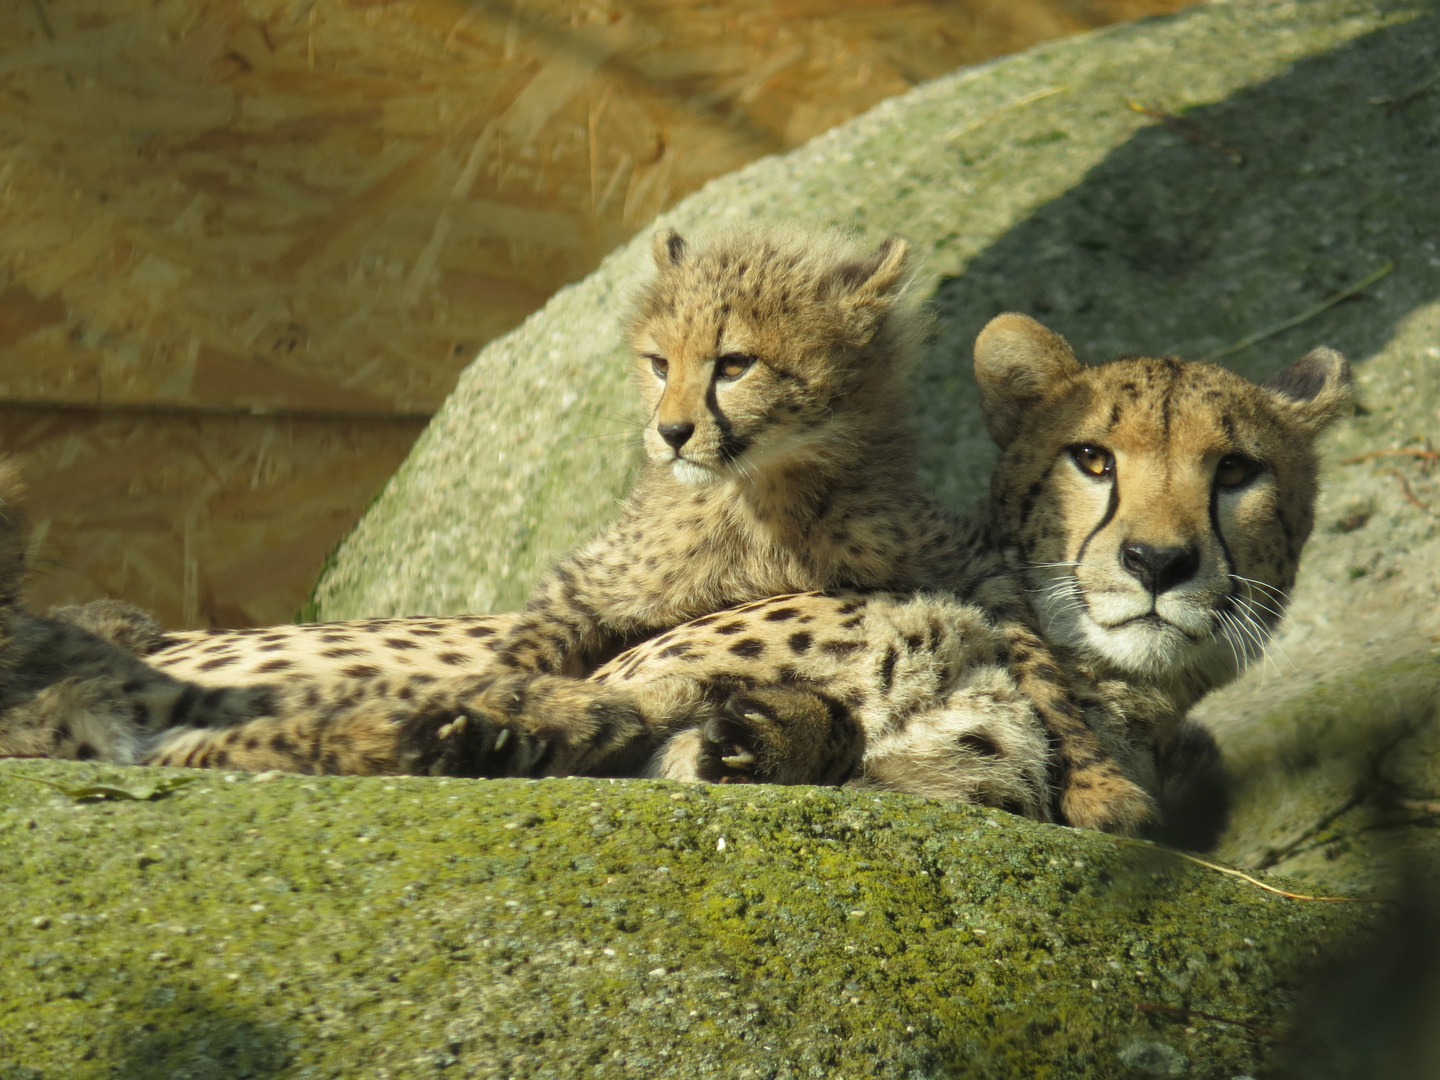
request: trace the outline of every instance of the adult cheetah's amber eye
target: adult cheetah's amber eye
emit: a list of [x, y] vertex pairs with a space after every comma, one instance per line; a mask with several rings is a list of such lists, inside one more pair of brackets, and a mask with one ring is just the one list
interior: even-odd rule
[[653, 354], [646, 354], [647, 358], [651, 361], [652, 370], [656, 376], [662, 380], [666, 380], [668, 373], [668, 360], [660, 356]]
[[729, 353], [717, 358], [715, 370], [718, 377], [729, 379], [734, 379], [739, 377], [749, 370], [755, 361], [755, 357], [747, 354], [739, 353]]
[[1071, 447], [1070, 452], [1074, 461], [1081, 470], [1094, 477], [1109, 477], [1114, 475], [1115, 461], [1113, 455], [1102, 447], [1088, 444]]
[[1256, 476], [1261, 470], [1260, 464], [1242, 455], [1230, 454], [1221, 458], [1216, 469], [1215, 484], [1222, 489], [1234, 489], [1243, 486]]

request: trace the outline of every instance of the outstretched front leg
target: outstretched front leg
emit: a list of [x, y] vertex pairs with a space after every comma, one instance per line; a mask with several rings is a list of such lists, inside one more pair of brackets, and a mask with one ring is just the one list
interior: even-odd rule
[[508, 676], [476, 692], [440, 692], [422, 701], [396, 734], [401, 772], [474, 777], [565, 775], [639, 775], [712, 782], [840, 783], [858, 770], [865, 744], [859, 722], [843, 704], [809, 688], [747, 684], [746, 680], [669, 675], [617, 685], [547, 676]]
[[1059, 820], [1073, 826], [1131, 836], [1138, 835], [1156, 820], [1159, 811], [1153, 797], [1124, 773], [1086, 721], [1085, 716], [1049, 646], [1036, 633], [1018, 622], [1008, 621], [1000, 629], [1009, 656], [1009, 667], [1021, 693], [1031, 701], [1052, 743], [1052, 783], [1055, 790]]
[[679, 719], [694, 721], [696, 702], [675, 701], [664, 685], [648, 684], [639, 692], [558, 676], [516, 673], [493, 680], [481, 687], [437, 691], [414, 703], [413, 713], [399, 725], [396, 736], [399, 768], [406, 773], [474, 777], [565, 775], [636, 775], [664, 732]]

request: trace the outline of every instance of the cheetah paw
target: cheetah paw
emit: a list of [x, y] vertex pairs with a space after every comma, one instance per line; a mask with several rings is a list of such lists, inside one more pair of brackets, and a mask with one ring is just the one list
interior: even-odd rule
[[1127, 836], [1139, 835], [1145, 826], [1154, 822], [1158, 815], [1157, 804], [1148, 793], [1116, 771], [1106, 770], [1078, 774], [1061, 797], [1060, 806], [1064, 821], [1072, 826]]
[[536, 776], [549, 756], [550, 746], [546, 740], [521, 734], [508, 726], [466, 713], [455, 715], [440, 710], [436, 712], [422, 712], [405, 723], [399, 734], [401, 772], [415, 775], [477, 777]]

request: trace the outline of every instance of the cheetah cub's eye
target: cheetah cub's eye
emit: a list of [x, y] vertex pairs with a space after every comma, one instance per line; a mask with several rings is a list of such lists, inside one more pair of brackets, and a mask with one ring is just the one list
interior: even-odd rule
[[736, 379], [743, 375], [755, 363], [755, 356], [739, 353], [728, 353], [718, 358], [715, 369], [717, 377], [728, 379]]
[[660, 356], [653, 354], [645, 354], [647, 358], [651, 361], [652, 370], [657, 377], [662, 380], [666, 379], [668, 375], [668, 360]]
[[1239, 454], [1229, 454], [1220, 459], [1216, 469], [1215, 484], [1222, 489], [1234, 489], [1244, 486], [1262, 470], [1260, 464], [1251, 459]]
[[1102, 447], [1088, 444], [1071, 447], [1070, 453], [1077, 466], [1084, 472], [1097, 478], [1110, 477], [1114, 475], [1115, 463], [1113, 455]]

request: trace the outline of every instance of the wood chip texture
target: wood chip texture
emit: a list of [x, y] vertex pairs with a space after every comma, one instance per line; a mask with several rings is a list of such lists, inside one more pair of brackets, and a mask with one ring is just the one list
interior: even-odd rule
[[921, 81], [1042, 39], [1181, 6], [1179, 0], [934, 0], [810, 0], [469, 2], [442, 0], [17, 0], [0, 7], [0, 447], [27, 453], [38, 522], [36, 603], [115, 595], [152, 607], [170, 625], [242, 624], [293, 617], [329, 550], [358, 518], [480, 346], [509, 329], [686, 194], [756, 158], [793, 147]]

